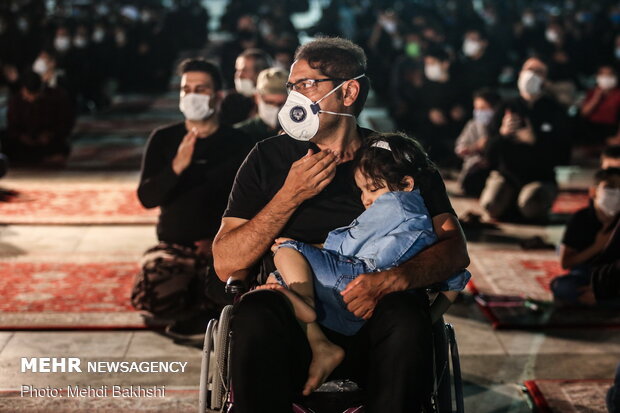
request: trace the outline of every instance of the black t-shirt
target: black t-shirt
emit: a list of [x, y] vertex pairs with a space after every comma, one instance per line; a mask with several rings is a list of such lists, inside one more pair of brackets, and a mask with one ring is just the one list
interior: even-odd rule
[[[521, 98], [505, 103], [496, 113], [490, 127], [490, 138], [487, 145], [486, 154], [492, 168], [497, 170], [514, 184], [520, 186], [536, 181], [544, 181], [555, 182], [554, 166], [567, 163], [570, 151], [570, 136], [568, 126], [568, 119], [565, 112], [557, 102], [547, 96], [543, 96], [530, 106]], [[512, 137], [505, 137], [500, 135], [499, 131], [504, 113], [508, 109], [519, 115], [523, 120], [529, 119], [535, 138], [535, 144], [527, 144], [519, 141]]]
[[[256, 216], [274, 196], [284, 184], [292, 163], [303, 157], [310, 148], [318, 153], [319, 149], [314, 143], [292, 139], [287, 135], [279, 135], [258, 143], [250, 153], [239, 170], [223, 217], [235, 217], [249, 220]], [[308, 243], [323, 243], [329, 232], [339, 227], [348, 225], [364, 211], [359, 190], [355, 184], [351, 161], [337, 165], [336, 174], [332, 182], [318, 195], [304, 202], [293, 214], [280, 235]], [[447, 195], [440, 173], [436, 172], [416, 181], [431, 216], [447, 213], [455, 214]], [[363, 137], [367, 136], [374, 131], [366, 129], [359, 129]]]
[[226, 126], [221, 126], [212, 136], [196, 139], [191, 165], [178, 177], [172, 169], [172, 163], [180, 144], [187, 132], [184, 122], [176, 124], [155, 130], [149, 139], [143, 161], [138, 195], [141, 202], [147, 208], [159, 206], [161, 210], [157, 227], [158, 240], [190, 246], [196, 241], [207, 238], [212, 239], [218, 231], [221, 220], [237, 170], [252, 147], [253, 143], [245, 134]]
[[578, 211], [572, 216], [567, 224], [564, 235], [561, 243], [577, 251], [582, 251], [594, 244], [597, 234], [602, 228], [602, 224], [598, 219], [595, 212], [594, 206], [590, 204], [591, 205]]

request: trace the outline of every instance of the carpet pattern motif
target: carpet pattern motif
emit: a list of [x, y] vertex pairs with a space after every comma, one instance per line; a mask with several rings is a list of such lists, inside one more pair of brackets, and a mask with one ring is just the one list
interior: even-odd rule
[[13, 181], [2, 188], [18, 191], [18, 195], [11, 198], [9, 202], [0, 203], [0, 223], [5, 224], [151, 224], [157, 223], [158, 209], [145, 210], [137, 200], [136, 184], [128, 183], [108, 183], [104, 182], [90, 183], [51, 183], [43, 184]]
[[530, 381], [526, 381], [525, 385], [535, 405], [541, 413], [607, 413], [607, 409], [605, 403], [605, 398], [608, 388], [612, 385], [612, 380], [534, 380]]
[[16, 259], [3, 259], [0, 263], [0, 296], [4, 297], [0, 304], [0, 329], [38, 329], [42, 328], [57, 329], [100, 328], [143, 328], [144, 324], [139, 313], [132, 308], [129, 299], [134, 278], [139, 270], [138, 258], [128, 257], [123, 261], [109, 261], [93, 262], [93, 257], [66, 257], [72, 262], [62, 261], [57, 257], [36, 257], [28, 256]]
[[470, 252], [471, 264], [469, 268], [472, 275], [469, 287], [481, 309], [495, 328], [531, 328], [554, 327], [576, 328], [585, 327], [603, 328], [620, 326], [620, 312], [612, 309], [597, 309], [574, 307], [557, 307], [552, 304], [553, 297], [549, 287], [550, 280], [565, 273], [560, 267], [556, 253], [552, 251], [529, 251], [474, 248]]

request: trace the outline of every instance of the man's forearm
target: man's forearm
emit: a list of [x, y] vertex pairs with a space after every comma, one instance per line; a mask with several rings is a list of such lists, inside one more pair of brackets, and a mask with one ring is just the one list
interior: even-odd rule
[[391, 270], [397, 276], [407, 280], [408, 288], [417, 288], [426, 287], [446, 280], [469, 265], [469, 258], [465, 244], [460, 238], [456, 237], [442, 240], [421, 252], [403, 264]]
[[298, 205], [293, 201], [279, 192], [254, 218], [231, 230], [217, 235], [213, 243], [214, 263], [217, 274], [222, 280], [226, 280], [232, 273], [250, 268], [255, 265], [258, 261], [272, 245], [275, 238], [279, 235]]

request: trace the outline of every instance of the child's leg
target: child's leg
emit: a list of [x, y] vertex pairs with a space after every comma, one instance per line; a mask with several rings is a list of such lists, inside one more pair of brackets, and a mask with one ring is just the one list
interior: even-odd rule
[[304, 386], [303, 394], [308, 395], [322, 384], [331, 373], [342, 361], [344, 357], [344, 350], [327, 339], [317, 323], [313, 322], [316, 318], [314, 299], [313, 272], [304, 255], [294, 249], [284, 247], [278, 249], [274, 257], [274, 262], [283, 279], [294, 293], [287, 291], [290, 295], [295, 296], [296, 300], [291, 299], [298, 319], [305, 321], [298, 315], [295, 300], [305, 304], [312, 310], [312, 322], [306, 325], [306, 332], [313, 355], [308, 374], [308, 379]]
[[309, 323], [315, 321], [316, 317], [316, 313], [313, 308], [306, 303], [300, 296], [279, 284], [277, 282], [273, 283], [269, 283], [256, 287], [257, 290], [262, 289], [271, 289], [276, 290], [285, 295], [291, 304], [292, 304], [295, 316], [300, 322]]
[[[304, 256], [296, 250], [291, 248], [284, 247], [278, 249], [274, 257], [274, 262], [281, 276], [289, 287], [287, 298], [294, 294], [296, 299], [292, 302], [295, 309], [297, 317], [302, 321], [307, 322], [312, 322], [316, 320], [316, 314], [314, 307], [313, 273], [311, 268]], [[295, 293], [291, 295], [290, 291]], [[298, 309], [300, 314], [297, 313]]]
[[303, 389], [303, 395], [307, 396], [319, 387], [342, 361], [345, 354], [343, 349], [327, 339], [317, 323], [309, 323], [306, 332], [310, 346], [312, 350], [313, 356], [311, 363], [309, 367], [308, 378]]

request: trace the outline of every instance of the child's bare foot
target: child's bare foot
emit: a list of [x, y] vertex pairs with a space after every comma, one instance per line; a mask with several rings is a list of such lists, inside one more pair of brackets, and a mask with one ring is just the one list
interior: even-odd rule
[[322, 340], [314, 345], [313, 350], [313, 358], [309, 368], [308, 379], [304, 386], [303, 395], [308, 396], [321, 385], [324, 383], [327, 378], [342, 361], [345, 355], [344, 350], [340, 347], [326, 340]]
[[315, 310], [300, 297], [293, 292], [277, 283], [268, 283], [257, 287], [256, 289], [268, 289], [277, 290], [285, 295], [291, 303], [293, 307], [296, 318], [301, 321], [305, 323], [310, 323], [316, 321], [316, 314]]

